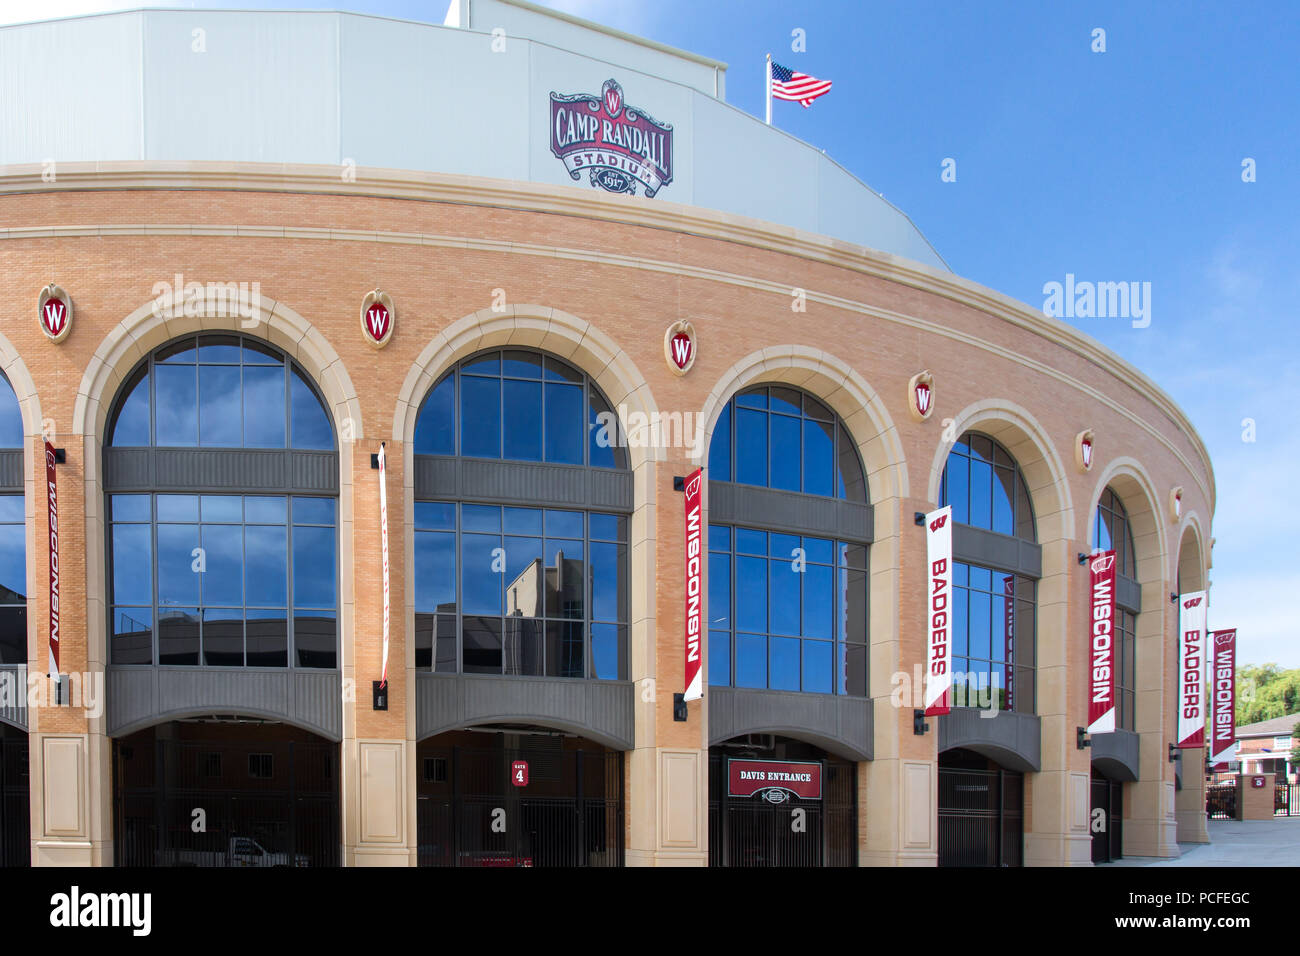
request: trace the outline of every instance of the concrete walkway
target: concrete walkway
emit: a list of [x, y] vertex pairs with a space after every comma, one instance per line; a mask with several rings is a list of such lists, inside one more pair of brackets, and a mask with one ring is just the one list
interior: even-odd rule
[[1209, 844], [1180, 844], [1181, 856], [1175, 859], [1136, 857], [1123, 859], [1103, 866], [1212, 867], [1259, 867], [1300, 866], [1300, 817], [1281, 817], [1273, 820], [1257, 821], [1208, 820]]

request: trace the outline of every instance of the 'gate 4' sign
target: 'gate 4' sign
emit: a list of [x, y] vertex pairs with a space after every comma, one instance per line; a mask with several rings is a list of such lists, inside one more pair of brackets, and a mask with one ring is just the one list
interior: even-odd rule
[[511, 781], [514, 786], [519, 787], [524, 787], [528, 785], [529, 781], [529, 766], [527, 761], [521, 760], [512, 761], [511, 768]]

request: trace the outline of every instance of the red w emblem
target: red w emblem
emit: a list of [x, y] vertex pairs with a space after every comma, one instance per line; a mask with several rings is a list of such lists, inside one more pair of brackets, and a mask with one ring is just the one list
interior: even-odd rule
[[684, 332], [679, 332], [671, 339], [671, 351], [673, 361], [679, 369], [685, 370], [690, 361], [693, 344], [691, 338]]
[[44, 304], [41, 317], [44, 324], [50, 335], [57, 336], [61, 333], [66, 322], [66, 306], [58, 298], [50, 298]]
[[915, 390], [917, 410], [923, 415], [928, 411], [930, 403], [931, 391], [929, 385], [922, 383], [918, 383]]
[[946, 523], [948, 515], [943, 515], [931, 522], [929, 526], [931, 532], [935, 532], [944, 526]]
[[1199, 598], [1190, 599], [1184, 602], [1184, 608], [1190, 609], [1190, 608], [1198, 606], [1201, 602], [1203, 598]]
[[613, 118], [617, 118], [622, 110], [623, 103], [621, 87], [611, 79], [604, 84], [603, 91], [604, 102], [607, 113]]
[[390, 316], [386, 307], [379, 303], [375, 303], [366, 312], [366, 326], [368, 334], [377, 342], [382, 341], [389, 330]]

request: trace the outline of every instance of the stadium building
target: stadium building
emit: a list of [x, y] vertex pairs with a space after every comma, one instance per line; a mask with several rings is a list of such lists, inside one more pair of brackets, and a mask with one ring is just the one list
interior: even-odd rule
[[[1119, 855], [1177, 856], [1177, 842], [1206, 840], [1200, 750], [1171, 759], [1177, 703], [1176, 594], [1206, 587], [1215, 493], [1209, 455], [1184, 413], [1144, 374], [1076, 329], [953, 273], [908, 218], [829, 157], [725, 102], [726, 65], [513, 0], [454, 0], [443, 26], [340, 13], [149, 10], [0, 27], [0, 570], [0, 850], [7, 865], [1082, 865]], [[915, 517], [952, 506], [952, 713], [918, 719], [928, 644], [926, 530]], [[1091, 664], [1088, 553], [1116, 550], [1118, 729], [1086, 739]], [[702, 695], [684, 700], [690, 652], [701, 665]], [[700, 467], [702, 508], [692, 528], [684, 504]], [[47, 680], [54, 631], [61, 681]]]

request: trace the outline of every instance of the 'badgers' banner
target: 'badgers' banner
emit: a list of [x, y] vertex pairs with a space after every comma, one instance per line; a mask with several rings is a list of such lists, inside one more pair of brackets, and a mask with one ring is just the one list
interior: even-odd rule
[[928, 636], [927, 675], [925, 686], [925, 715], [930, 716], [948, 714], [951, 706], [952, 668], [952, 632], [951, 613], [952, 597], [952, 534], [951, 505], [926, 514], [927, 544], [927, 600], [926, 623]]
[[1088, 734], [1113, 732], [1116, 728], [1116, 707], [1115, 590], [1116, 578], [1114, 549], [1094, 554], [1090, 561], [1090, 607], [1089, 644], [1090, 676]]
[[1235, 758], [1236, 750], [1235, 725], [1235, 649], [1236, 629], [1211, 632], [1209, 638], [1211, 661], [1211, 714], [1212, 718], [1209, 762], [1226, 764]]
[[1205, 634], [1207, 618], [1207, 591], [1183, 593], [1179, 599], [1179, 668], [1177, 746], [1181, 748], [1199, 748], [1205, 744]]
[[701, 699], [702, 695], [701, 654], [701, 588], [702, 542], [701, 513], [702, 469], [698, 469], [685, 479], [684, 490], [685, 506], [686, 580], [685, 623], [685, 700]]

